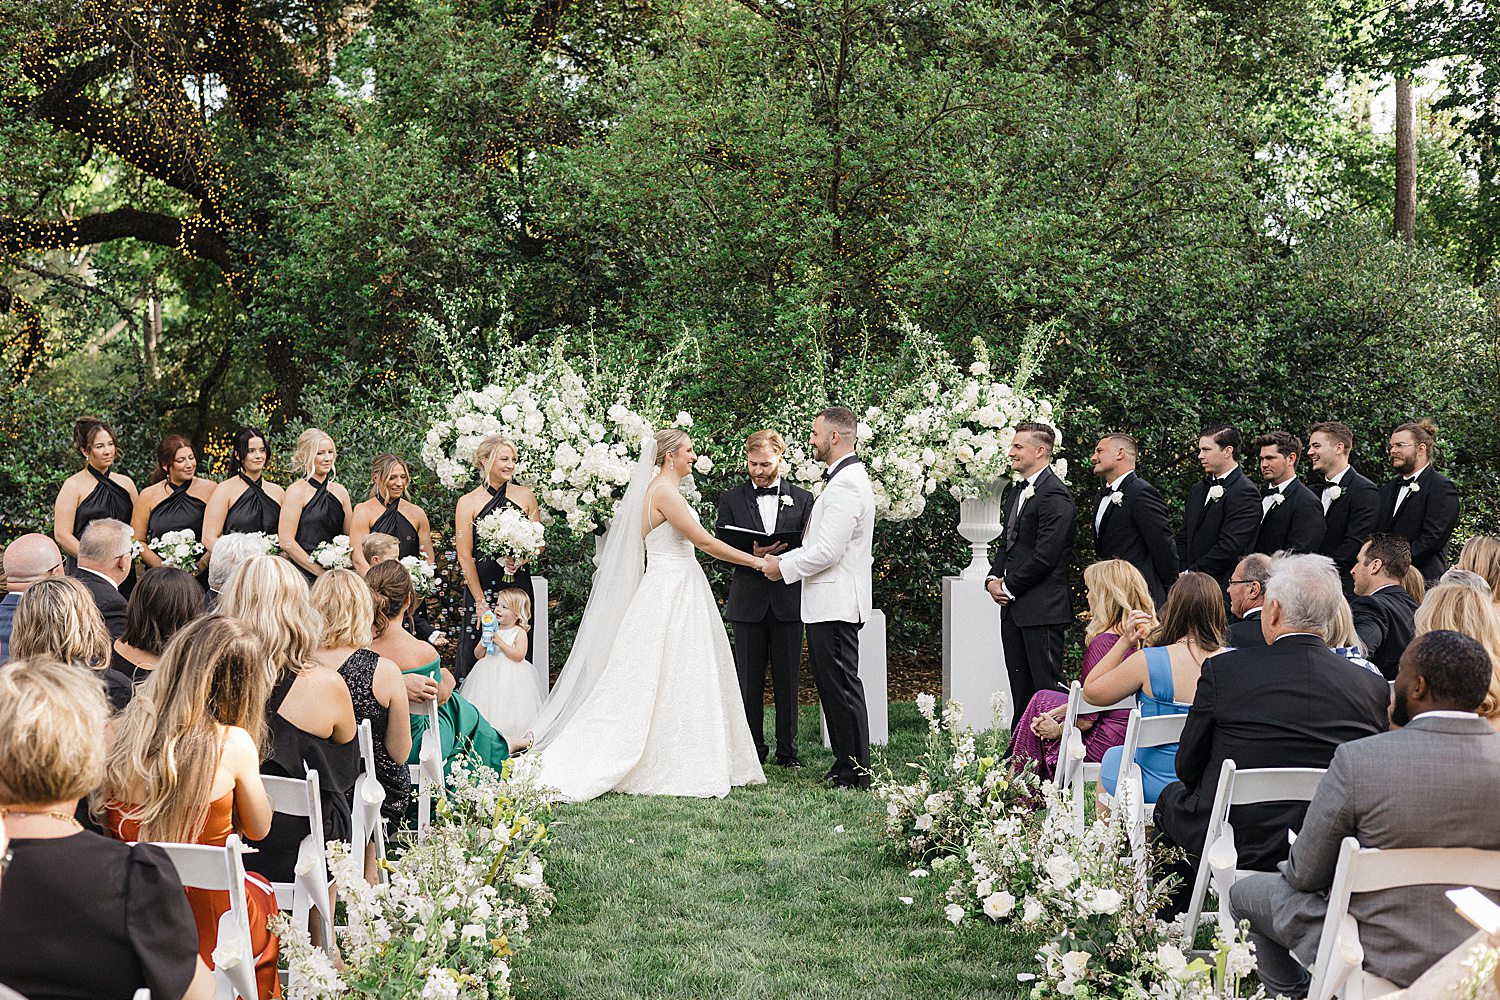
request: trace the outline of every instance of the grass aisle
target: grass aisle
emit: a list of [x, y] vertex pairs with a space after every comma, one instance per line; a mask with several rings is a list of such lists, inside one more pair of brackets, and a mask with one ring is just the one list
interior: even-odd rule
[[[910, 879], [907, 866], [882, 850], [883, 812], [871, 795], [823, 790], [816, 781], [832, 760], [820, 745], [817, 707], [804, 707], [801, 724], [804, 771], [767, 767], [768, 785], [736, 790], [724, 801], [611, 796], [589, 803], [560, 807], [554, 819], [547, 874], [558, 895], [554, 914], [541, 922], [517, 964], [521, 996], [541, 1000], [610, 997], [677, 998], [799, 998], [803, 1000], [1019, 996], [1015, 974], [1029, 967], [1028, 954], [991, 926], [971, 918], [955, 929], [941, 915], [942, 878]], [[892, 705], [892, 764], [910, 760], [923, 728], [912, 703]]]

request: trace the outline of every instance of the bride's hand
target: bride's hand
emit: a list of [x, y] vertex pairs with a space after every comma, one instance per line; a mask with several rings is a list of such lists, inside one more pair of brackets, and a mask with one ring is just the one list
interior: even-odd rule
[[766, 565], [766, 560], [763, 558], [754, 558], [751, 564], [752, 569], [758, 572], [763, 572]]

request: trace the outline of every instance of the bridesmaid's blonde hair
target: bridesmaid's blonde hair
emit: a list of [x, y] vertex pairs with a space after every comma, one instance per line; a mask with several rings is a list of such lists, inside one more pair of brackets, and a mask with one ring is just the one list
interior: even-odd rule
[[1093, 610], [1086, 632], [1086, 643], [1105, 632], [1121, 633], [1128, 622], [1131, 611], [1142, 611], [1151, 615], [1151, 629], [1157, 628], [1156, 609], [1147, 584], [1143, 576], [1135, 566], [1125, 560], [1113, 559], [1093, 563], [1084, 570], [1084, 582], [1091, 597]]
[[[293, 457], [294, 467], [305, 474], [311, 475], [313, 471], [313, 459], [316, 452], [324, 442], [336, 448], [335, 443], [330, 435], [318, 428], [309, 428], [299, 435]], [[328, 477], [332, 478], [335, 472], [331, 469]]]
[[476, 449], [474, 456], [474, 463], [479, 470], [486, 473], [496, 450], [501, 447], [510, 447], [514, 458], [519, 459], [519, 450], [514, 441], [505, 435], [497, 434], [491, 434], [484, 437]]

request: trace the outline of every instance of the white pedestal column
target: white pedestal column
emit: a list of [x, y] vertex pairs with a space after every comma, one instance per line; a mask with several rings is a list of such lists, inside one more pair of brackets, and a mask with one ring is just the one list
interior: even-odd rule
[[[858, 671], [866, 699], [870, 741], [872, 745], [883, 745], [889, 742], [888, 666], [886, 618], [882, 610], [875, 609], [859, 631], [858, 645], [859, 667]], [[820, 728], [824, 747], [830, 747], [826, 719], [820, 708]]]
[[529, 637], [533, 663], [540, 689], [544, 697], [550, 692], [549, 634], [548, 582], [545, 577], [533, 576], [532, 580], [534, 601], [532, 611], [531, 631]]
[[[1001, 484], [996, 484], [981, 498], [961, 502], [959, 532], [971, 545], [971, 562], [959, 576], [943, 578], [943, 631], [942, 698], [962, 704], [966, 723], [977, 730], [993, 727], [992, 699], [997, 692], [1003, 691], [1010, 706], [1010, 691], [1000, 638], [1001, 609], [985, 590], [984, 581], [990, 566], [988, 546], [1002, 530]], [[1000, 721], [1008, 725], [1008, 716]]]

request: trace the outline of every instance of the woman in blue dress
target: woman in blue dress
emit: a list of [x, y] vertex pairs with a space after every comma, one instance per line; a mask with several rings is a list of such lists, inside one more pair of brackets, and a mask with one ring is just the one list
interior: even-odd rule
[[[1092, 670], [1083, 687], [1084, 698], [1092, 704], [1111, 704], [1135, 693], [1142, 717], [1186, 714], [1192, 703], [1203, 662], [1223, 650], [1226, 621], [1222, 593], [1216, 581], [1204, 573], [1189, 572], [1180, 577], [1170, 591], [1157, 629], [1150, 633], [1145, 615], [1134, 614], [1122, 638]], [[1153, 803], [1163, 788], [1177, 779], [1175, 768], [1176, 743], [1139, 749], [1133, 758], [1142, 771], [1144, 800]], [[1100, 788], [1114, 796], [1124, 748], [1114, 747], [1105, 752], [1101, 766]]]

